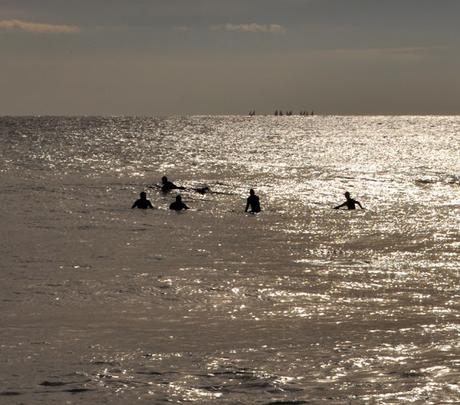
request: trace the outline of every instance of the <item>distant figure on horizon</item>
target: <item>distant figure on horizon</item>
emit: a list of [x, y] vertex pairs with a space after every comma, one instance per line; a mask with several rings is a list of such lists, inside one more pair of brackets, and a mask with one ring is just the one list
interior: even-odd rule
[[356, 209], [356, 205], [357, 205], [362, 209], [364, 209], [360, 203], [359, 201], [352, 199], [349, 192], [345, 192], [344, 195], [346, 197], [346, 201], [343, 203], [333, 208], [335, 209], [339, 209], [342, 207], [346, 206], [349, 210], [353, 210]]
[[247, 199], [247, 203], [246, 205], [245, 212], [247, 212], [249, 208], [250, 206], [251, 208], [250, 213], [258, 213], [261, 211], [259, 198], [256, 194], [255, 196], [255, 191], [252, 189], [250, 189], [250, 195]]
[[169, 208], [172, 210], [180, 211], [184, 209], [189, 209], [189, 207], [184, 203], [182, 201], [181, 195], [178, 195], [177, 194], [176, 199], [173, 203], [171, 203]]
[[154, 208], [151, 203], [146, 197], [146, 193], [145, 192], [141, 192], [140, 194], [140, 198], [134, 202], [134, 203], [131, 208], [148, 209], [148, 208], [152, 209]]
[[161, 187], [162, 191], [167, 192], [174, 189], [184, 190], [185, 188], [186, 187], [181, 187], [176, 185], [170, 181], [168, 180], [166, 176], [163, 176], [162, 179], [162, 183]]

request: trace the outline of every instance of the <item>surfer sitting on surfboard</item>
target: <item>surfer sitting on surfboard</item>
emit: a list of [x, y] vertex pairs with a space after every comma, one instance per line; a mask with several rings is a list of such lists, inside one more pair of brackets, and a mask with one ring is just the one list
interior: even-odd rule
[[359, 201], [352, 199], [349, 192], [345, 192], [344, 195], [346, 197], [346, 201], [343, 203], [333, 208], [335, 209], [339, 209], [342, 207], [346, 206], [349, 210], [353, 210], [356, 209], [356, 205], [357, 205], [362, 209], [364, 209], [360, 203]]
[[185, 209], [189, 209], [189, 208], [186, 204], [182, 202], [182, 199], [180, 195], [178, 195], [177, 194], [176, 199], [173, 203], [171, 203], [169, 208], [172, 210], [181, 211], [179, 210]]
[[151, 203], [146, 197], [146, 193], [145, 192], [141, 192], [140, 195], [140, 199], [136, 200], [133, 205], [132, 208], [146, 209], [148, 208], [152, 209], [154, 208]]
[[251, 208], [250, 213], [257, 213], [261, 211], [259, 198], [256, 194], [255, 196], [255, 191], [252, 189], [250, 189], [250, 195], [247, 199], [247, 203], [246, 205], [245, 212], [247, 212], [249, 208], [250, 206]]

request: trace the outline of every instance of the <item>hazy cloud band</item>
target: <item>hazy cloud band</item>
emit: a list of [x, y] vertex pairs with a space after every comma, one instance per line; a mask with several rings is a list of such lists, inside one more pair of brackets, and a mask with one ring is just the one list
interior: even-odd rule
[[240, 24], [236, 24], [228, 23], [223, 25], [217, 25], [212, 27], [212, 30], [217, 31], [235, 32], [250, 33], [261, 33], [282, 34], [286, 33], [286, 29], [282, 25], [276, 24], [260, 24], [256, 23]]
[[66, 34], [79, 32], [79, 28], [76, 26], [39, 23], [25, 21], [13, 19], [14, 20], [0, 20], [0, 30], [19, 31], [34, 33], [49, 33], [53, 34], [58, 33], [62, 33]]

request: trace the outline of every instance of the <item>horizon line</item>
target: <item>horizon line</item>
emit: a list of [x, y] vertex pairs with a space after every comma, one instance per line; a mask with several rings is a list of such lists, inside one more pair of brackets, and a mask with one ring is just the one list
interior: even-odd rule
[[262, 113], [251, 116], [247, 113], [173, 113], [143, 114], [83, 114], [33, 114], [0, 114], [0, 118], [38, 118], [43, 117], [66, 118], [80, 118], [84, 117], [88, 118], [92, 117], [109, 118], [129, 118], [153, 118], [176, 117], [248, 117], [252, 118], [257, 117], [274, 117], [281, 118], [304, 117], [354, 117], [431, 117], [435, 116], [440, 117], [451, 117], [460, 116], [460, 112], [456, 113], [369, 113], [358, 113], [354, 114], [346, 113], [318, 113], [314, 112], [314, 115], [302, 115], [298, 113], [294, 113], [290, 115], [285, 114], [276, 116], [274, 113]]

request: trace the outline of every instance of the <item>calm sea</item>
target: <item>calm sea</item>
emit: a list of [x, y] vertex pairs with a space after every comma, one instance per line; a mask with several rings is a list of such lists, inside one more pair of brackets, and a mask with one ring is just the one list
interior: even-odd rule
[[[460, 117], [340, 117], [336, 116], [282, 117], [195, 116], [158, 118], [40, 117], [0, 117], [0, 225], [0, 283], [0, 404], [150, 404], [195, 402], [201, 404], [326, 404], [460, 403]], [[177, 213], [167, 209], [178, 192], [164, 194], [155, 186], [163, 175], [185, 188], [181, 193], [190, 211]], [[257, 215], [243, 213], [250, 187], [259, 195], [263, 212]], [[353, 211], [331, 209], [344, 201], [343, 192], [349, 191], [366, 209]], [[145, 190], [156, 210], [131, 210], [131, 204]], [[208, 186], [212, 192], [202, 195], [191, 189]]]

